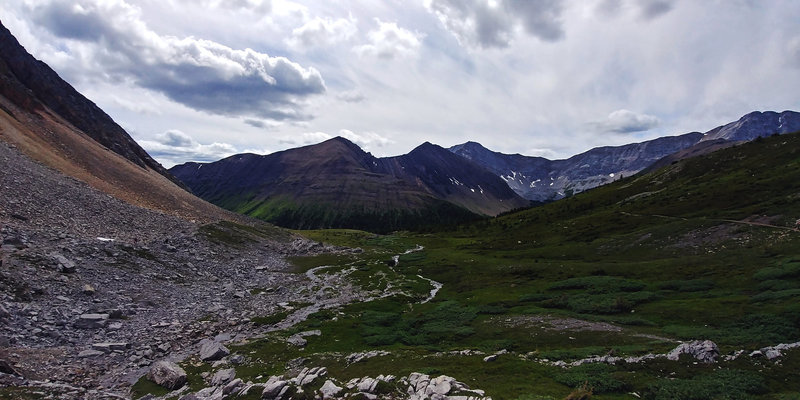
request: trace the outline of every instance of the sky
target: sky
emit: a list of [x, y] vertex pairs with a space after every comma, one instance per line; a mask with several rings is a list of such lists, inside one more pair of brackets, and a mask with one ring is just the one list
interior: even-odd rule
[[269, 153], [344, 136], [378, 157], [404, 154], [426, 141], [446, 147], [473, 140], [494, 151], [562, 159], [598, 146], [618, 145], [713, 128], [738, 119], [750, 111], [800, 110], [800, 0], [421, 0], [347, 1], [259, 0], [17, 0], [0, 2], [0, 20], [34, 56], [46, 63], [110, 115], [155, 158], [167, 167], [187, 161], [213, 161], [239, 152]]

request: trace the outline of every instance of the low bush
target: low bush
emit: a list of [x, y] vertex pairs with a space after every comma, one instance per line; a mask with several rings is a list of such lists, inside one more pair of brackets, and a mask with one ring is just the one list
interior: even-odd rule
[[658, 285], [658, 288], [662, 290], [672, 290], [680, 292], [689, 292], [706, 291], [711, 289], [716, 285], [711, 279], [693, 279], [691, 280], [675, 280], [663, 282]]
[[558, 382], [567, 386], [575, 388], [591, 388], [590, 392], [597, 393], [621, 392], [628, 389], [630, 385], [619, 379], [619, 373], [615, 372], [615, 368], [607, 364], [599, 363], [592, 363], [573, 367], [558, 373], [554, 378]]
[[767, 391], [762, 378], [754, 372], [737, 370], [718, 370], [710, 374], [689, 379], [661, 380], [649, 386], [643, 395], [644, 398], [659, 400], [675, 399], [694, 400], [728, 399], [732, 400], [739, 399], [750, 399], [751, 395], [763, 393]]

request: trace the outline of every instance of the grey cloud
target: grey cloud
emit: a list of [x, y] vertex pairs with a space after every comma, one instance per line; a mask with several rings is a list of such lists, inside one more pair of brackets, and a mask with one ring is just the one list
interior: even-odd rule
[[656, 127], [660, 124], [660, 120], [656, 117], [645, 114], [638, 114], [628, 110], [620, 109], [609, 114], [605, 120], [596, 122], [589, 123], [597, 130], [612, 133], [630, 133], [646, 131]]
[[641, 12], [642, 17], [646, 19], [653, 19], [665, 14], [672, 10], [674, 6], [674, 0], [638, 0]]
[[256, 128], [265, 128], [268, 126], [264, 121], [253, 119], [245, 119], [244, 122], [246, 124]]
[[364, 101], [367, 97], [362, 93], [355, 90], [350, 90], [352, 91], [347, 91], [337, 94], [337, 98], [346, 102], [352, 103], [356, 103]]
[[96, 4], [85, 0], [76, 2], [56, 0], [34, 6], [32, 10], [37, 21], [56, 35], [90, 44], [91, 54], [102, 73], [124, 80], [131, 79], [141, 86], [162, 93], [171, 99], [194, 109], [227, 116], [246, 115], [275, 120], [307, 120], [313, 117], [302, 111], [304, 99], [325, 92], [325, 84], [319, 72], [313, 68], [305, 68], [284, 57], [273, 57], [250, 49], [236, 50], [215, 42], [190, 37], [181, 39], [169, 36], [160, 36], [146, 27], [138, 18], [138, 10], [122, 2]]
[[796, 36], [787, 43], [787, 54], [790, 64], [796, 67], [800, 68], [800, 36]]
[[194, 143], [190, 136], [187, 135], [180, 131], [175, 130], [171, 130], [166, 132], [159, 137], [159, 142], [165, 145], [173, 147], [185, 147], [192, 146]]
[[561, 0], [531, 0], [527, 1], [499, 0], [494, 4], [480, 0], [429, 0], [427, 5], [429, 10], [435, 13], [448, 30], [455, 35], [462, 44], [477, 46], [485, 48], [494, 47], [504, 48], [508, 46], [514, 37], [517, 27], [522, 27], [529, 34], [545, 41], [558, 41], [564, 37], [564, 33], [561, 20], [562, 4]]
[[621, 0], [602, 0], [597, 4], [595, 9], [598, 13], [602, 15], [611, 17], [616, 16], [620, 13], [622, 6]]
[[154, 140], [141, 140], [137, 142], [152, 156], [167, 167], [180, 163], [188, 161], [196, 161], [200, 162], [215, 161], [236, 153], [235, 147], [227, 143], [220, 143], [202, 144], [196, 141], [186, 134], [177, 130], [171, 130], [156, 136]]
[[509, 5], [515, 13], [516, 13], [522, 18], [525, 29], [530, 34], [546, 41], [556, 41], [564, 38], [564, 32], [561, 25], [560, 17], [562, 10], [562, 5], [560, 1], [556, 0], [543, 0], [539, 1], [511, 1]]

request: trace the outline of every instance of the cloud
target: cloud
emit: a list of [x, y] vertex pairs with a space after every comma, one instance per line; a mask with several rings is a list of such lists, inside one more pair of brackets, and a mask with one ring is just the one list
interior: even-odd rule
[[141, 11], [122, 0], [112, 0], [104, 2], [51, 0], [34, 6], [29, 10], [36, 21], [54, 34], [67, 39], [81, 42], [84, 46], [77, 50], [76, 59], [85, 63], [81, 68], [92, 69], [118, 80], [131, 80], [140, 86], [162, 93], [172, 100], [197, 110], [228, 116], [251, 116], [276, 120], [307, 120], [313, 118], [303, 111], [305, 98], [325, 92], [326, 88], [320, 73], [312, 67], [306, 68], [284, 57], [274, 57], [249, 49], [239, 50], [208, 40], [186, 37], [161, 36], [149, 29], [141, 20]]
[[790, 64], [795, 67], [800, 68], [800, 36], [798, 36], [788, 41], [787, 46], [787, 53]]
[[602, 16], [611, 17], [616, 17], [626, 10], [630, 14], [646, 20], [652, 20], [662, 16], [668, 13], [674, 9], [677, 0], [602, 0], [595, 6], [595, 10]]
[[153, 157], [167, 166], [171, 166], [180, 163], [189, 161], [204, 162], [215, 161], [234, 154], [238, 151], [231, 144], [215, 142], [210, 144], [202, 144], [196, 141], [188, 135], [178, 130], [170, 130], [156, 136], [154, 140], [141, 140], [137, 142]]
[[272, 10], [272, 2], [269, 0], [206, 0], [201, 2], [206, 7], [222, 8], [236, 10], [244, 10], [250, 12], [269, 14]]
[[349, 91], [342, 92], [336, 95], [337, 98], [346, 102], [351, 103], [356, 103], [364, 101], [367, 98], [364, 94], [357, 90], [351, 90]]
[[373, 132], [365, 132], [358, 134], [346, 129], [339, 130], [339, 135], [357, 144], [365, 150], [369, 150], [374, 147], [384, 147], [395, 142], [378, 134]]
[[[368, 151], [372, 148], [379, 147], [385, 147], [395, 142], [378, 134], [373, 132], [356, 133], [350, 130], [344, 129], [340, 129], [337, 135], [345, 138], [358, 145], [363, 149]], [[284, 137], [279, 140], [280, 144], [292, 146], [301, 146], [319, 143], [330, 139], [335, 136], [324, 132], [308, 132], [298, 135], [293, 135], [289, 137]]]
[[561, 21], [562, 5], [561, 0], [534, 0], [526, 1], [504, 0], [426, 0], [426, 6], [458, 40], [462, 45], [485, 48], [507, 48], [520, 30], [544, 41], [551, 42], [560, 40], [565, 36]]
[[283, 145], [296, 146], [301, 146], [319, 143], [332, 138], [333, 136], [323, 132], [307, 132], [299, 135], [295, 135], [284, 137], [279, 139], [279, 143]]
[[658, 17], [667, 13], [673, 9], [675, 0], [639, 0], [638, 5], [639, 3], [640, 8], [641, 16], [646, 19], [654, 19]]
[[327, 45], [347, 40], [356, 34], [358, 30], [355, 24], [355, 20], [342, 18], [336, 19], [316, 17], [297, 28], [292, 31], [292, 36], [287, 42], [292, 46], [309, 48]]
[[261, 129], [273, 129], [280, 125], [280, 123], [275, 122], [249, 118], [246, 118], [242, 121], [246, 124], [253, 127]]
[[373, 56], [384, 59], [391, 59], [416, 54], [421, 44], [422, 34], [416, 33], [400, 27], [394, 22], [384, 22], [377, 18], [375, 18], [378, 28], [369, 32], [368, 35], [369, 43], [356, 47], [355, 50], [358, 54]]
[[645, 131], [652, 129], [659, 125], [660, 121], [657, 117], [645, 114], [638, 114], [625, 109], [620, 109], [609, 114], [606, 120], [591, 123], [596, 129], [604, 132], [617, 133], [629, 133]]

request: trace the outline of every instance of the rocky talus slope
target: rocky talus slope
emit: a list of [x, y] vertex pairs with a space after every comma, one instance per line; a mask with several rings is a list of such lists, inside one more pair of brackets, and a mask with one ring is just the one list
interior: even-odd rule
[[[236, 236], [223, 225], [201, 226], [173, 216], [129, 205], [27, 158], [10, 145], [0, 142], [0, 260], [0, 386], [45, 386], [67, 398], [90, 398], [127, 397], [129, 386], [141, 376], [154, 361], [164, 359], [179, 360], [196, 349], [201, 339], [233, 340], [258, 334], [268, 328], [251, 324], [248, 318], [267, 315], [283, 309], [278, 303], [314, 301], [303, 289], [310, 284], [304, 275], [290, 273], [283, 257], [289, 254], [307, 254], [327, 249], [266, 225], [248, 226], [262, 235]], [[241, 242], [225, 243], [233, 236]]]

